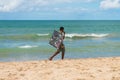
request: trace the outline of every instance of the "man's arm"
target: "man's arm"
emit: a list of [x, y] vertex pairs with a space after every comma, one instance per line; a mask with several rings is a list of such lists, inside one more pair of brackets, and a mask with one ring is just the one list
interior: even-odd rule
[[65, 31], [64, 33], [63, 40], [65, 37]]

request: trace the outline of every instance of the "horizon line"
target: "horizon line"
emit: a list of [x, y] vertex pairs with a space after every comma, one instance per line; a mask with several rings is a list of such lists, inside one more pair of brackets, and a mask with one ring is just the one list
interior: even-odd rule
[[[40, 19], [32, 19], [34, 20], [30, 19], [31, 20], [25, 19], [15, 19], [3, 20], [0, 19], [0, 21], [16, 21], [14, 20], [18, 21], [16, 20], [20, 21], [24, 21], [25, 20], [30, 21], [54, 21], [56, 20], [52, 20], [48, 19], [48, 20], [47, 19], [43, 20], [45, 19], [41, 20], [43, 19], [38, 20]], [[81, 20], [83, 19], [80, 20], [74, 19], [69, 20], [65, 19], [61, 20], [63, 19], [59, 19], [55, 21], [87, 21], [87, 19], [83, 20], [85, 19]], [[105, 20], [109, 21], [116, 20], [118, 19], [108, 19], [110, 20], [106, 19], [95, 19], [97, 20], [88, 19], [88, 21], [107, 21]], [[120, 20], [119, 18], [118, 20]]]

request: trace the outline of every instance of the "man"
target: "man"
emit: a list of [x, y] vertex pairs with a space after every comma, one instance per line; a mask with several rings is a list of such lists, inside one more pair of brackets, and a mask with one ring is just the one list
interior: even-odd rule
[[[49, 59], [50, 60], [52, 60], [55, 56], [61, 52], [62, 52], [61, 56], [63, 57], [61, 57], [63, 61], [64, 57], [65, 51], [65, 45], [64, 47], [63, 41], [62, 41], [59, 48], [57, 50]], [[60, 27], [60, 31], [59, 31], [61, 35], [63, 40], [64, 40], [65, 36], [64, 27]]]

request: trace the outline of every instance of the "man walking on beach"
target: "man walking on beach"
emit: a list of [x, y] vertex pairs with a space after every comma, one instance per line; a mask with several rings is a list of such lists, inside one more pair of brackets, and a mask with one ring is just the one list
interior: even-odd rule
[[[63, 41], [62, 41], [59, 48], [57, 50], [49, 59], [50, 60], [52, 60], [55, 56], [61, 52], [62, 52], [61, 57], [61, 59], [64, 59], [65, 49], [65, 45], [64, 47]], [[64, 27], [60, 27], [60, 31], [59, 31], [61, 35], [63, 40], [64, 40], [65, 36]]]

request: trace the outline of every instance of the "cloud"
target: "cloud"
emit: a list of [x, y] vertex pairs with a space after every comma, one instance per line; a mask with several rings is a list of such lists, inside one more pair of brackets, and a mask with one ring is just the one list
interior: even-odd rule
[[64, 13], [69, 13], [67, 14], [74, 13], [79, 13], [88, 12], [89, 10], [85, 8], [79, 7], [74, 7], [76, 8], [72, 7], [66, 7], [62, 8], [54, 8], [53, 10], [57, 12]]
[[52, 6], [56, 5], [60, 5], [61, 4], [62, 6], [63, 3], [67, 3], [65, 4], [76, 2], [74, 3], [81, 2], [91, 2], [96, 0], [83, 0], [85, 1], [81, 0], [0, 0], [0, 12], [5, 12], [20, 11], [31, 11], [38, 10], [44, 7], [48, 7], [52, 5]]
[[120, 0], [103, 0], [102, 2], [101, 0], [100, 7], [100, 8], [105, 9], [115, 9], [120, 8]]
[[20, 4], [22, 0], [0, 0], [0, 12], [9, 12], [17, 8]]

